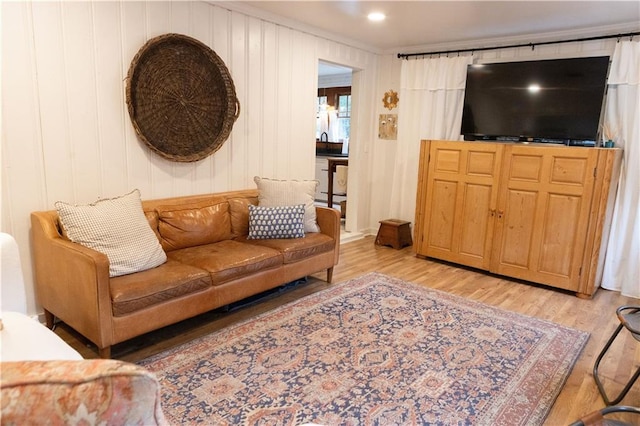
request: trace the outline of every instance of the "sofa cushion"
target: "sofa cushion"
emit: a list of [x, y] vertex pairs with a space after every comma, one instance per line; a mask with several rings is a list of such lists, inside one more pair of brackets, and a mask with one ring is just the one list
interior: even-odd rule
[[304, 227], [304, 220], [305, 208], [304, 204], [293, 206], [285, 206], [271, 207], [257, 206], [249, 205], [249, 230], [248, 239], [272, 239], [276, 238], [281, 239], [302, 238], [305, 236]]
[[212, 282], [214, 286], [270, 268], [280, 266], [283, 262], [283, 255], [276, 250], [266, 247], [229, 240], [203, 246], [191, 247], [173, 251], [167, 254], [169, 258], [207, 271], [211, 274]]
[[199, 291], [205, 290], [211, 286], [211, 277], [207, 271], [169, 259], [165, 264], [153, 269], [134, 274], [111, 278], [110, 287], [113, 315], [122, 316], [168, 300]]
[[137, 189], [123, 196], [107, 199], [101, 199], [92, 204], [84, 205], [73, 205], [59, 201], [55, 203], [61, 224], [70, 240], [105, 254], [109, 260], [109, 274], [113, 277], [145, 270], [160, 265], [166, 261], [166, 256], [148, 222], [142, 209], [139, 192]]
[[151, 372], [137, 365], [117, 360], [96, 359], [98, 360], [3, 362], [0, 374], [2, 409], [0, 416], [2, 424], [13, 425], [47, 424], [54, 425], [74, 424], [119, 425], [168, 425], [162, 411], [160, 387], [158, 380]]
[[249, 229], [249, 205], [257, 205], [258, 201], [257, 197], [253, 198], [237, 197], [239, 198], [232, 198], [228, 199], [231, 222], [232, 237], [234, 238], [248, 235]]
[[158, 227], [159, 225], [159, 220], [157, 211], [153, 210], [151, 211], [144, 211], [145, 216], [150, 226], [159, 242], [161, 241], [161, 238]]
[[162, 239], [161, 243], [163, 248], [168, 251], [189, 247], [208, 244], [231, 238], [231, 226], [228, 202], [224, 201], [214, 203], [208, 201], [192, 204], [160, 206], [156, 208], [159, 218], [159, 231]]
[[296, 262], [315, 255], [333, 250], [335, 243], [334, 239], [322, 233], [307, 233], [304, 239], [275, 239], [249, 240], [245, 238], [238, 239], [237, 241], [268, 247], [280, 251], [283, 256], [283, 260], [285, 264]]
[[264, 178], [255, 176], [254, 180], [259, 191], [259, 205], [268, 207], [281, 206], [288, 206], [301, 204], [305, 204], [305, 232], [320, 232], [316, 217], [316, 211], [314, 203], [316, 189], [319, 182], [316, 180], [280, 180]]

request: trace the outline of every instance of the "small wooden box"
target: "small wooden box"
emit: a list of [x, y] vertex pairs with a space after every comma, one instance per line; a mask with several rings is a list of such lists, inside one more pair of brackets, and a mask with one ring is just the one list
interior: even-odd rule
[[380, 223], [379, 230], [375, 242], [376, 245], [387, 245], [392, 247], [395, 249], [400, 249], [406, 246], [411, 246], [412, 242], [410, 222], [396, 219], [389, 219], [378, 222]]

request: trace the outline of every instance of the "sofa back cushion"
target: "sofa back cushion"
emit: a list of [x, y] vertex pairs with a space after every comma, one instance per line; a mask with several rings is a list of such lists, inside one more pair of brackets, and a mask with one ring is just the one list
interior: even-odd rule
[[205, 201], [191, 204], [159, 206], [155, 209], [158, 214], [158, 228], [163, 249], [167, 251], [213, 243], [224, 240], [231, 239], [231, 224], [228, 201], [216, 202]]
[[231, 221], [231, 230], [233, 238], [247, 236], [249, 232], [249, 205], [258, 206], [258, 201], [257, 197], [237, 197], [228, 199]]
[[158, 224], [159, 226], [158, 212], [154, 210], [150, 211], [144, 211], [145, 216], [151, 228], [159, 241], [161, 241], [161, 237], [159, 233]]

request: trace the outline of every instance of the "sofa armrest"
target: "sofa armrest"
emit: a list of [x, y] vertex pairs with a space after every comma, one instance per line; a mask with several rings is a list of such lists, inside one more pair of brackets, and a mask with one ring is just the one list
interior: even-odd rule
[[334, 261], [334, 265], [338, 263], [339, 258], [340, 236], [340, 212], [334, 209], [320, 206], [316, 206], [316, 210], [317, 222], [320, 229], [320, 232], [333, 238], [335, 242], [334, 250], [335, 256]]
[[33, 424], [45, 421], [49, 424], [117, 424], [163, 425], [167, 424], [161, 409], [160, 386], [154, 375], [137, 365], [115, 360], [82, 360], [80, 361], [37, 361], [5, 362], [1, 363], [0, 382], [2, 406], [1, 416], [3, 424]]
[[31, 213], [31, 235], [37, 297], [40, 303], [46, 311], [56, 316], [102, 348], [112, 344], [111, 314], [112, 310], [109, 283], [109, 262], [107, 256], [99, 252], [63, 238], [59, 232], [56, 211]]

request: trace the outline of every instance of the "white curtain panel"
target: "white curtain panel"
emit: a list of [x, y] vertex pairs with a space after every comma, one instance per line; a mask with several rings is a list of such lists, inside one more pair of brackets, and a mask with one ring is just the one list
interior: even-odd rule
[[457, 140], [461, 138], [460, 130], [461, 126], [467, 66], [473, 61], [471, 56], [447, 58], [446, 57], [408, 60], [402, 62], [400, 89], [401, 109], [398, 120], [398, 134], [396, 156], [391, 194], [390, 213], [393, 217], [414, 222], [420, 146], [420, 139], [436, 139]]
[[613, 57], [608, 82], [608, 92], [605, 121], [608, 127], [617, 131], [616, 146], [624, 149], [623, 163], [606, 255], [602, 283], [603, 288], [619, 291], [626, 296], [640, 298], [640, 86], [640, 41], [622, 41], [617, 44]]

